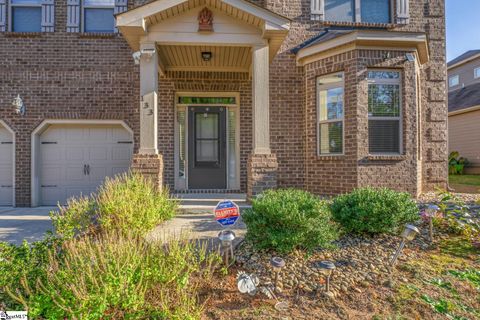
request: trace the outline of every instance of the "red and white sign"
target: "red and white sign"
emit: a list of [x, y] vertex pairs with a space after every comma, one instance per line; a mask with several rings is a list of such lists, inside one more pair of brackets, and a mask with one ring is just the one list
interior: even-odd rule
[[234, 225], [240, 216], [240, 210], [238, 206], [233, 201], [229, 200], [225, 200], [218, 203], [214, 210], [215, 218], [217, 222], [223, 226], [229, 226]]

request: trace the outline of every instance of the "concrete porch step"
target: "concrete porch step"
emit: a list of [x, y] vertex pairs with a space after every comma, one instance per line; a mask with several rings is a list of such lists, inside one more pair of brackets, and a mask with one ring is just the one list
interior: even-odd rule
[[246, 198], [246, 194], [226, 193], [210, 193], [200, 194], [202, 193], [194, 194], [178, 194], [172, 194], [176, 198], [180, 200], [180, 206], [181, 213], [187, 214], [208, 213], [213, 213], [214, 208], [220, 201], [227, 200], [231, 200], [235, 202], [242, 210], [251, 207]]

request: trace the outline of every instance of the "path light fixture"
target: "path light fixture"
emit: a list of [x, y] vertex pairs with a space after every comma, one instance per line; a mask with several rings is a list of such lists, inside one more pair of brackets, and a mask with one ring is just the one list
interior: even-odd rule
[[412, 241], [420, 232], [418, 228], [412, 225], [407, 224], [404, 230], [401, 235], [402, 239], [402, 240], [399, 246], [390, 262], [391, 267], [395, 264], [407, 241]]
[[230, 262], [230, 258], [231, 258], [233, 263], [234, 258], [233, 245], [233, 241], [235, 238], [235, 234], [233, 231], [229, 230], [222, 230], [218, 235], [218, 239], [220, 240], [221, 244], [221, 254], [223, 257], [225, 265], [228, 267]]
[[429, 228], [429, 232], [430, 242], [433, 243], [434, 239], [433, 223], [433, 219], [437, 214], [440, 210], [440, 209], [437, 205], [431, 204], [429, 204], [425, 211], [427, 219], [428, 217]]
[[329, 261], [321, 261], [317, 264], [317, 268], [321, 270], [320, 271], [325, 277], [325, 290], [327, 294], [330, 293], [330, 279], [333, 272], [336, 268], [335, 264], [333, 262]]
[[253, 296], [257, 293], [257, 289], [259, 285], [260, 282], [258, 277], [254, 274], [248, 274], [242, 271], [239, 271], [237, 275], [237, 287], [240, 293], [244, 294], [248, 294], [252, 296]]
[[275, 274], [275, 279], [274, 281], [275, 289], [278, 293], [278, 282], [279, 274], [281, 271], [285, 266], [285, 260], [280, 257], [273, 257], [270, 261], [270, 263], [272, 267]]

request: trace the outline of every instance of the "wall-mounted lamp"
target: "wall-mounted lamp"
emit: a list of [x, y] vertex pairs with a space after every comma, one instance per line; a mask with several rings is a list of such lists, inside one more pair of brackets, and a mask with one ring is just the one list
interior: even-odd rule
[[406, 53], [405, 58], [406, 56], [406, 60], [410, 62], [414, 62], [416, 59], [414, 54], [412, 53]]
[[208, 62], [212, 59], [212, 52], [202, 52], [201, 54], [203, 61]]
[[16, 98], [13, 100], [12, 105], [15, 107], [16, 113], [20, 115], [20, 116], [24, 116], [26, 112], [26, 108], [22, 99], [19, 94], [18, 94]]
[[391, 57], [391, 53], [389, 51], [385, 51], [383, 55], [383, 59], [386, 60], [390, 59]]

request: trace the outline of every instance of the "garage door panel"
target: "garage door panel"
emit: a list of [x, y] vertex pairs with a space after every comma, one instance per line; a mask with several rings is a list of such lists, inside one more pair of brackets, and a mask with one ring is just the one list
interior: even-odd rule
[[11, 166], [7, 166], [3, 165], [4, 166], [0, 166], [0, 177], [2, 177], [1, 181], [0, 179], [0, 184], [3, 185], [8, 185], [8, 186], [12, 185], [13, 181], [13, 171]]
[[[48, 130], [50, 139], [57, 141], [56, 149], [49, 145], [41, 145], [41, 159], [55, 159], [48, 161], [42, 161], [41, 168], [41, 183], [59, 187], [42, 190], [42, 205], [51, 205], [57, 202], [66, 203], [67, 199], [73, 196], [88, 195], [93, 192], [104, 182], [106, 177], [125, 172], [129, 170], [133, 150], [132, 138], [128, 131], [119, 126], [104, 126], [86, 125], [82, 128], [77, 125], [73, 128], [52, 126]], [[125, 140], [127, 144], [119, 144], [120, 139]], [[84, 171], [85, 164], [89, 170]], [[51, 153], [50, 157], [45, 155]]]
[[46, 144], [42, 143], [41, 146], [42, 150], [40, 160], [43, 163], [57, 162], [63, 160], [63, 155], [62, 150], [59, 145], [53, 144]]

